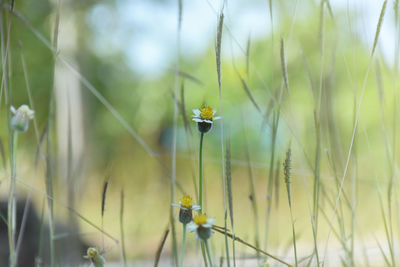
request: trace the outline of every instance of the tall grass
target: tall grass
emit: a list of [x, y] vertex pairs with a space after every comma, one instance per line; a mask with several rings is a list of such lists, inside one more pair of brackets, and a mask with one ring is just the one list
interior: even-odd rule
[[328, 238], [325, 245], [325, 251], [324, 255], [326, 255], [327, 248], [332, 227], [333, 220], [336, 215], [337, 208], [341, 195], [343, 189], [344, 181], [346, 177], [350, 160], [352, 154], [353, 146], [359, 119], [361, 106], [363, 97], [365, 92], [366, 85], [370, 69], [371, 63], [372, 62], [378, 39], [386, 9], [387, 1], [385, 0], [382, 6], [375, 34], [374, 41], [371, 51], [369, 61], [365, 75], [359, 98], [357, 102], [357, 106], [355, 116], [352, 133], [351, 139], [346, 159], [346, 163], [344, 168], [342, 177], [340, 183], [339, 191], [337, 196], [333, 213], [329, 222], [329, 229]]
[[[359, 134], [362, 102], [367, 90], [369, 74], [378, 50], [378, 42], [384, 17], [386, 12], [387, 0], [382, 5], [366, 70], [357, 70], [363, 72], [363, 79], [359, 94], [354, 90], [353, 113], [350, 136], [345, 136], [342, 129], [338, 130], [335, 121], [339, 116], [333, 109], [333, 99], [340, 94], [334, 91], [340, 84], [334, 82], [338, 55], [335, 49], [329, 50], [329, 26], [339, 27], [338, 18], [328, 0], [321, 0], [319, 7], [319, 22], [316, 39], [318, 43], [319, 53], [316, 58], [311, 57], [311, 69], [304, 50], [300, 52], [303, 59], [303, 69], [296, 74], [293, 61], [301, 61], [292, 54], [296, 42], [290, 42], [296, 32], [297, 0], [288, 36], [280, 41], [280, 62], [271, 57], [272, 65], [281, 72], [280, 87], [275, 84], [273, 74], [266, 83], [263, 70], [250, 55], [250, 45], [256, 47], [248, 36], [245, 50], [239, 47], [244, 57], [245, 75], [241, 76], [241, 64], [230, 67], [239, 79], [232, 83], [229, 71], [225, 72], [222, 50], [225, 32], [233, 43], [239, 43], [227, 24], [229, 16], [227, 0], [216, 14], [215, 60], [219, 102], [219, 111], [222, 117], [221, 124], [215, 127], [220, 136], [219, 142], [213, 136], [204, 140], [204, 133], [200, 133], [198, 156], [198, 185], [191, 165], [193, 183], [201, 213], [213, 211], [218, 219], [225, 219], [212, 226], [213, 231], [222, 235], [214, 235], [211, 240], [201, 240], [204, 266], [213, 266], [214, 259], [218, 256], [230, 266], [233, 258], [233, 267], [241, 260], [249, 258], [247, 250], [239, 250], [240, 244], [256, 252], [259, 265], [261, 255], [272, 262], [276, 261], [288, 266], [295, 265], [319, 266], [329, 264], [328, 250], [331, 233], [337, 239], [344, 254], [340, 259], [342, 266], [357, 266], [360, 261], [356, 253], [362, 238], [369, 236], [359, 230], [359, 213], [362, 205], [359, 192], [359, 185], [366, 174], [363, 168], [363, 140]], [[7, 11], [0, 20], [7, 25], [1, 25], [2, 85], [7, 110], [13, 101], [11, 79], [13, 72], [10, 53], [11, 17], [25, 25], [43, 45], [48, 47], [53, 56], [52, 79], [49, 84], [50, 97], [45, 129], [40, 139], [36, 120], [34, 126], [39, 151], [44, 139], [46, 143], [45, 192], [37, 193], [46, 197], [48, 214], [50, 259], [50, 266], [58, 266], [55, 242], [56, 206], [60, 201], [56, 199], [55, 154], [57, 148], [54, 142], [56, 104], [53, 97], [55, 65], [56, 61], [67, 67], [80, 81], [85, 88], [104, 106], [162, 170], [162, 175], [169, 178], [169, 202], [174, 203], [177, 192], [187, 192], [185, 179], [181, 184], [176, 180], [185, 170], [178, 163], [180, 135], [180, 114], [187, 139], [187, 146], [191, 152], [191, 122], [186, 113], [185, 98], [195, 95], [191, 91], [187, 96], [182, 78], [207, 86], [208, 81], [199, 80], [183, 69], [187, 64], [181, 64], [180, 38], [183, 19], [183, 1], [178, 0], [176, 61], [174, 63], [172, 135], [170, 146], [170, 169], [165, 167], [164, 161], [85, 75], [70, 63], [66, 57], [58, 53], [58, 35], [61, 25], [60, 0], [54, 9], [55, 18], [52, 41], [48, 41], [24, 16], [14, 9], [14, 1], [11, 5], [1, 4]], [[384, 96], [384, 82], [386, 71], [381, 71], [380, 62], [375, 69], [376, 74], [380, 119], [386, 166], [379, 176], [387, 177], [386, 184], [377, 190], [380, 214], [384, 230], [385, 243], [377, 235], [376, 242], [384, 262], [390, 266], [396, 266], [398, 259], [397, 251], [400, 219], [398, 198], [397, 167], [397, 92], [396, 77], [398, 65], [396, 60], [392, 77], [392, 107], [385, 107], [389, 102]], [[239, 101], [250, 104], [258, 117], [253, 120], [262, 125], [265, 121], [270, 128], [266, 136], [262, 129], [260, 136], [266, 139], [268, 150], [260, 150], [269, 160], [260, 164], [263, 172], [268, 178], [261, 181], [254, 171], [258, 155], [250, 153], [252, 139], [247, 140], [247, 129], [243, 129], [245, 160], [238, 160], [240, 153], [235, 154], [237, 145], [229, 140], [237, 139], [237, 133], [225, 130], [236, 125], [239, 119], [230, 117], [228, 106], [236, 101], [225, 88], [232, 90], [244, 90], [245, 96]], [[7, 126], [11, 169], [7, 219], [11, 266], [18, 266], [17, 257], [23, 234], [15, 243], [16, 227], [17, 156], [17, 135]], [[183, 256], [190, 255], [191, 241], [185, 251], [186, 225], [183, 225], [181, 254], [178, 258], [177, 239], [180, 232], [175, 229], [176, 216], [174, 210], [169, 208], [169, 225], [163, 233], [153, 264], [158, 267], [166, 240], [170, 237], [172, 241], [169, 250], [172, 265], [183, 266]], [[246, 211], [233, 212], [245, 196], [235, 194], [244, 178], [235, 174], [241, 171], [233, 168], [234, 164], [246, 166], [248, 187], [254, 231], [254, 245], [237, 236], [249, 225], [244, 225]], [[213, 171], [205, 161], [213, 161], [209, 156], [213, 150], [203, 156], [203, 146], [217, 143], [221, 146], [221, 153], [216, 161], [221, 162], [222, 202], [208, 192], [216, 193], [216, 188], [205, 188], [204, 174]], [[104, 237], [108, 236], [117, 243], [117, 239], [104, 230], [105, 203], [108, 186], [108, 181], [104, 183], [101, 205], [101, 228], [76, 210], [72, 202], [62, 206], [70, 215], [88, 223], [103, 235], [102, 242], [106, 248]], [[277, 226], [286, 215], [290, 218], [290, 224], [278, 225], [291, 234], [290, 249], [293, 245], [293, 252], [278, 256], [271, 252], [277, 249], [272, 242]], [[119, 218], [122, 264], [127, 267], [130, 252], [126, 250], [127, 235], [124, 230], [124, 217], [130, 203], [124, 200], [124, 190], [121, 189]], [[287, 149], [283, 172], [289, 209], [289, 214], [283, 215], [279, 203], [281, 164], [280, 158], [286, 148], [282, 144], [293, 138], [297, 147]], [[306, 116], [302, 118], [299, 100], [295, 99], [301, 93], [294, 91], [300, 87], [295, 81], [299, 72], [309, 84], [312, 99], [305, 99], [306, 104], [311, 103], [312, 113], [305, 104]], [[303, 203], [293, 197], [301, 195], [297, 180], [300, 176], [304, 177], [305, 198], [307, 202], [311, 219], [311, 233], [307, 232], [300, 216], [306, 214]], [[21, 62], [29, 100], [32, 108], [34, 104], [29, 84], [28, 70], [21, 46]], [[285, 3], [278, 4], [270, 0], [268, 4], [271, 28], [281, 16], [273, 16], [273, 10], [285, 10]], [[341, 52], [349, 79], [355, 78], [355, 74], [348, 68], [347, 55]], [[219, 238], [224, 238], [225, 246], [220, 256], [215, 248]], [[400, 31], [398, 14], [399, 4], [395, 1], [394, 6], [396, 30]], [[347, 153], [342, 152], [341, 139], [350, 141]], [[262, 202], [257, 202], [259, 191], [266, 191], [267, 199]], [[312, 238], [312, 252], [305, 254], [307, 240]], [[303, 239], [295, 231], [299, 228], [311, 236]], [[270, 54], [274, 55], [275, 40], [272, 33]], [[320, 242], [327, 230], [327, 236], [322, 254]], [[39, 257], [44, 253], [43, 240], [39, 240]], [[264, 241], [258, 225], [262, 222], [265, 226]], [[398, 36], [394, 54], [398, 57], [400, 40]], [[266, 216], [260, 221], [259, 208], [266, 210]], [[39, 191], [28, 183], [27, 188], [34, 193]], [[72, 166], [68, 166], [68, 178], [73, 176]], [[6, 153], [0, 144], [0, 150], [4, 162]], [[69, 191], [69, 199], [75, 198], [74, 191]], [[206, 207], [205, 199], [212, 199], [211, 204]], [[384, 113], [391, 108], [394, 114], [389, 115]], [[223, 72], [229, 78], [223, 83]], [[252, 113], [241, 120], [253, 118]], [[267, 100], [258, 96], [267, 94]], [[313, 190], [307, 190], [310, 182]], [[5, 117], [10, 121], [9, 111]], [[261, 142], [256, 147], [262, 148]], [[260, 248], [263, 240], [264, 249]]]
[[285, 181], [289, 207], [291, 220], [292, 228], [292, 233], [293, 243], [295, 262], [295, 266], [297, 267], [298, 265], [297, 249], [296, 242], [295, 223], [293, 218], [292, 205], [292, 200], [291, 185], [290, 187], [291, 181], [291, 176], [290, 172], [291, 166], [291, 149], [289, 144], [289, 147], [286, 153], [286, 157], [284, 163], [284, 177]]

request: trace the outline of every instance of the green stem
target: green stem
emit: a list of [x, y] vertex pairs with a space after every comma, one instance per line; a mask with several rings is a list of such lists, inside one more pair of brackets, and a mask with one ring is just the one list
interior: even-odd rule
[[205, 246], [205, 242], [201, 241], [200, 246], [201, 244], [201, 249], [204, 262], [204, 266], [207, 267], [208, 267], [208, 265], [206, 255]]
[[203, 141], [204, 133], [201, 133], [200, 140], [199, 158], [199, 197], [200, 213], [202, 213], [203, 205], [202, 201], [203, 199], [203, 184], [202, 167], [202, 159]]
[[10, 266], [13, 267], [17, 265], [17, 260], [15, 252], [15, 244], [16, 222], [16, 160], [17, 146], [18, 132], [14, 130], [12, 138], [12, 150], [11, 152], [12, 156], [11, 167], [12, 165], [11, 171], [10, 190], [8, 204], [8, 232], [10, 259]]
[[225, 232], [225, 246], [226, 252], [227, 266], [230, 267], [230, 261], [229, 248], [227, 232], [227, 212], [225, 208], [225, 226], [224, 224]]
[[297, 250], [296, 241], [295, 228], [292, 212], [291, 206], [290, 208], [290, 212], [292, 228], [292, 235], [294, 248], [295, 264], [296, 267], [298, 266], [298, 264]]
[[[126, 255], [125, 241], [124, 226], [123, 222], [124, 208], [124, 192], [125, 191], [121, 190], [120, 203], [120, 224], [121, 242], [122, 256], [123, 262], [123, 266], [125, 267], [127, 266]], [[104, 243], [104, 238], [103, 240]], [[104, 235], [102, 236], [104, 237]]]
[[209, 248], [208, 241], [204, 241], [206, 249], [207, 255], [209, 262], [210, 267], [213, 267], [212, 259], [211, 257], [211, 253]]
[[183, 261], [185, 248], [186, 234], [186, 224], [182, 224], [183, 226], [182, 242], [181, 247], [181, 252], [180, 256], [179, 265], [181, 267], [183, 267]]

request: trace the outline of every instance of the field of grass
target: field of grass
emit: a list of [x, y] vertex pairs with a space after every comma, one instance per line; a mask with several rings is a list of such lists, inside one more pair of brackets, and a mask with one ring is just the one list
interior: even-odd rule
[[[139, 1], [66, 2], [37, 0], [37, 5], [11, 0], [1, 2], [0, 33], [1, 60], [0, 117], [0, 195], [4, 208], [0, 208], [0, 266], [336, 266], [397, 266], [400, 261], [399, 145], [398, 112], [400, 29], [398, 1], [366, 1], [365, 6], [351, 1], [237, 1], [150, 1], [144, 4]], [[163, 30], [173, 9], [173, 45], [164, 61], [156, 63], [164, 69], [153, 74], [140, 72], [128, 58], [130, 51], [122, 43], [152, 32], [145, 24], [139, 27], [134, 19], [152, 17]], [[210, 16], [204, 18], [205, 25], [212, 16], [213, 31], [206, 50], [200, 52], [186, 44], [201, 28], [190, 22], [193, 7], [200, 7], [199, 15], [206, 10]], [[265, 34], [254, 37], [257, 27], [238, 31], [239, 12], [253, 6], [263, 6]], [[148, 4], [150, 13], [134, 13]], [[132, 19], [122, 7], [133, 7]], [[149, 48], [149, 62], [154, 51]], [[132, 27], [123, 24], [131, 19]]]

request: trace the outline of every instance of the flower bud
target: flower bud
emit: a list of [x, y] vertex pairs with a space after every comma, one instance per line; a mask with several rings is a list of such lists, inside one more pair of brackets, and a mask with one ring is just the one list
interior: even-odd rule
[[16, 110], [12, 105], [10, 109], [13, 114], [13, 116], [11, 119], [11, 126], [15, 131], [20, 132], [24, 132], [28, 130], [29, 124], [29, 120], [32, 120], [34, 116], [34, 111], [29, 108], [30, 107], [26, 105], [22, 105]]

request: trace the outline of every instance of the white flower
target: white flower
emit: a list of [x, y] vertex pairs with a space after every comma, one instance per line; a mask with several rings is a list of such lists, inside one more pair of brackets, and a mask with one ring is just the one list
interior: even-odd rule
[[214, 116], [216, 112], [217, 111], [205, 105], [200, 109], [193, 109], [193, 111], [194, 115], [192, 115], [193, 119], [192, 120], [196, 122], [197, 122], [198, 128], [198, 129], [201, 133], [205, 133], [209, 131], [210, 130], [214, 120], [217, 120], [222, 118], [218, 116]]
[[26, 105], [22, 105], [17, 109], [16, 109], [12, 106], [11, 105], [10, 109], [13, 114], [13, 116], [11, 119], [11, 127], [16, 131], [20, 132], [24, 132], [28, 130], [29, 124], [29, 120], [32, 120], [34, 117], [34, 111], [29, 108], [30, 107]]
[[192, 198], [190, 196], [186, 195], [184, 196], [183, 196], [181, 200], [178, 203], [180, 204], [176, 204], [172, 203], [171, 205], [175, 207], [179, 207], [180, 209], [187, 210], [200, 210], [200, 206], [198, 205], [193, 205], [192, 202]]
[[180, 208], [179, 217], [178, 217], [180, 222], [184, 224], [186, 224], [192, 221], [192, 210], [200, 210], [200, 206], [198, 205], [193, 205], [192, 203], [192, 199], [190, 196], [186, 195], [182, 197], [183, 198], [179, 201], [179, 205], [177, 204], [172, 203], [171, 205], [175, 207], [179, 207]]
[[93, 247], [89, 247], [87, 250], [87, 255], [83, 256], [85, 259], [89, 259], [96, 267], [99, 266], [104, 266], [105, 262], [106, 262], [104, 258], [98, 250], [97, 248]]
[[207, 106], [204, 106], [200, 109], [193, 109], [193, 111], [194, 115], [192, 115], [193, 119], [192, 120], [196, 122], [203, 122], [210, 123], [212, 124], [214, 120], [217, 120], [222, 118], [219, 116], [214, 117], [216, 110], [212, 109], [211, 108]]
[[192, 232], [196, 232], [196, 238], [201, 238], [199, 239], [207, 240], [213, 234], [212, 230], [212, 226], [216, 219], [212, 218], [208, 218], [205, 214], [200, 214], [202, 215], [197, 215], [193, 218], [193, 222], [190, 223], [187, 227], [188, 230]]

